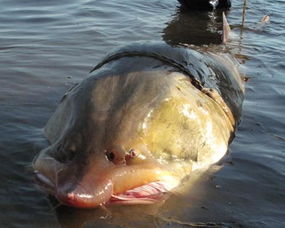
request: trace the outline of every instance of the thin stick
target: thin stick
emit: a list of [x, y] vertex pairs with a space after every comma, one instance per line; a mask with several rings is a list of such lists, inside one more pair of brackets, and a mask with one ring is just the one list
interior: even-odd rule
[[243, 8], [242, 19], [242, 27], [244, 27], [245, 20], [246, 8], [247, 4], [247, 0], [244, 0]]

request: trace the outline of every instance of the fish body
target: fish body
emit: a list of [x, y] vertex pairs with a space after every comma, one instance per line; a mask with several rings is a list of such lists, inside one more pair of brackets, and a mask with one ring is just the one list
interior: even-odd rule
[[163, 43], [153, 43], [149, 44], [134, 44], [121, 48], [107, 56], [91, 71], [90, 76], [66, 92], [57, 108], [44, 129], [45, 134], [51, 145], [40, 152], [33, 165], [37, 179], [43, 187], [63, 204], [76, 207], [89, 208], [105, 204], [149, 204], [159, 201], [163, 195], [174, 188], [195, 169], [208, 166], [218, 161], [226, 154], [228, 146], [232, 139], [241, 114], [241, 109], [244, 93], [244, 86], [235, 64], [230, 57], [181, 47], [173, 47]]

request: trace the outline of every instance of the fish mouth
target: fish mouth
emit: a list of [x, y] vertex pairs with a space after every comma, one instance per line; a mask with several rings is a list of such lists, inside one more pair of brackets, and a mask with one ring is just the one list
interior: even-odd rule
[[49, 194], [54, 196], [58, 201], [64, 205], [73, 207], [82, 208], [94, 208], [101, 205], [148, 205], [161, 202], [164, 200], [168, 193], [176, 187], [179, 184], [171, 178], [163, 180], [154, 181], [138, 186], [132, 188], [120, 193], [114, 193], [113, 189], [113, 184], [111, 180], [105, 181], [101, 187], [100, 194], [93, 194], [93, 191], [72, 191], [68, 192], [64, 191], [48, 177], [43, 174], [39, 171], [35, 170], [34, 173], [35, 179], [37, 183], [43, 190]]
[[128, 205], [132, 205], [143, 204], [144, 205], [156, 203], [160, 202], [165, 196], [168, 193], [176, 186], [171, 186], [170, 184], [165, 181], [157, 181], [155, 182], [151, 182], [141, 186], [128, 190], [123, 193], [116, 195], [113, 194], [108, 202], [110, 204]]

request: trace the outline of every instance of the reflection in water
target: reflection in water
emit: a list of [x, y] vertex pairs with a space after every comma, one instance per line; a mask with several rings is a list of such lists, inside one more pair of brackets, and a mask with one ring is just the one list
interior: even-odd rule
[[153, 205], [149, 206], [143, 205], [145, 206], [115, 206], [107, 208], [103, 208], [101, 207], [89, 210], [79, 209], [64, 207], [59, 207], [56, 211], [57, 216], [58, 220], [62, 227], [74, 228], [85, 227], [88, 225], [92, 225], [92, 227], [118, 227], [118, 225], [126, 227], [153, 227], [154, 219], [156, 214], [158, 214], [158, 205]]
[[163, 40], [169, 44], [173, 45], [182, 44], [204, 45], [215, 44], [221, 44], [222, 28], [223, 25], [222, 20], [222, 11], [218, 10], [214, 11], [191, 11], [183, 6], [178, 9], [173, 18], [167, 25], [167, 26], [163, 31]]

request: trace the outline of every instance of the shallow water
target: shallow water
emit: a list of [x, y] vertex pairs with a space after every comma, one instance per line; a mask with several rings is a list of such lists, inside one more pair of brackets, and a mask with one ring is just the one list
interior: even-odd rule
[[[245, 27], [241, 29], [242, 1], [233, 1], [233, 6], [228, 15], [228, 19], [233, 28], [234, 37], [230, 44], [231, 52], [239, 55], [243, 61], [242, 67], [249, 80], [246, 84], [246, 98], [244, 102], [242, 120], [235, 138], [229, 149], [230, 153], [223, 164], [213, 166], [204, 176], [194, 175], [182, 190], [188, 194], [174, 194], [163, 206], [133, 207], [118, 207], [111, 209], [112, 217], [103, 219], [107, 212], [102, 209], [84, 211], [61, 207], [57, 209], [33, 183], [30, 168], [32, 159], [47, 143], [42, 135], [41, 129], [57, 105], [59, 100], [66, 89], [75, 83], [81, 81], [98, 61], [110, 50], [134, 41], [156, 41], [163, 40], [172, 44], [183, 43], [200, 45], [205, 44], [219, 44], [221, 29], [220, 11], [216, 13], [188, 12], [179, 8], [179, 3], [174, 0], [161, 1], [117, 0], [70, 0], [54, 1], [16, 0], [12, 1], [0, 0], [0, 130], [0, 158], [1, 164], [0, 175], [1, 179], [0, 188], [0, 227], [79, 227], [85, 223], [84, 227], [170, 227], [285, 227], [285, 116], [285, 61], [285, 0], [269, 0], [265, 2], [261, 0], [249, 1]], [[271, 16], [270, 23], [262, 25], [259, 21], [266, 14]]]

